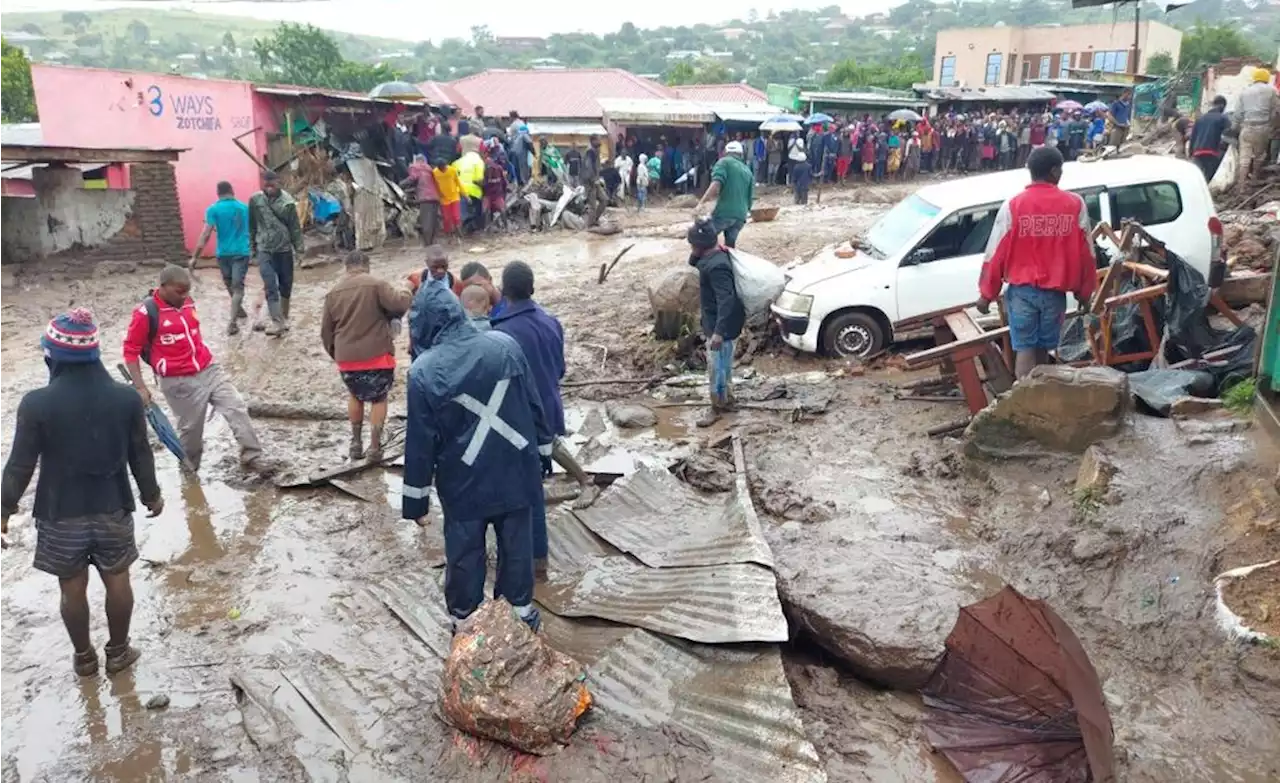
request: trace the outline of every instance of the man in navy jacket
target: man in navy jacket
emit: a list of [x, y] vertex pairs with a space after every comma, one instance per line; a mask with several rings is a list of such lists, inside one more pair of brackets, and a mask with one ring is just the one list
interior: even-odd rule
[[[564, 335], [561, 323], [532, 300], [534, 289], [534, 273], [527, 263], [517, 261], [505, 265], [502, 276], [502, 288], [506, 305], [499, 315], [492, 318], [493, 330], [513, 337], [527, 359], [539, 400], [554, 437], [565, 434], [564, 413], [559, 384], [565, 373]], [[544, 503], [540, 503], [533, 509], [533, 550], [537, 572], [541, 577], [545, 572], [548, 546]], [[550, 459], [544, 462], [544, 476], [551, 473]]]
[[443, 285], [423, 285], [415, 299], [415, 339], [422, 339], [421, 351], [410, 368], [402, 517], [417, 520], [429, 513], [428, 487], [434, 482], [443, 512], [446, 561], [445, 598], [451, 617], [465, 620], [483, 601], [486, 570], [485, 535], [489, 524], [496, 529], [499, 563], [494, 595], [504, 597], [536, 631], [539, 617], [532, 603], [533, 581], [531, 518], [535, 507], [542, 508], [541, 462], [549, 462], [554, 434], [545, 417], [528, 363], [516, 342], [503, 333], [478, 331], [469, 324], [457, 298]]

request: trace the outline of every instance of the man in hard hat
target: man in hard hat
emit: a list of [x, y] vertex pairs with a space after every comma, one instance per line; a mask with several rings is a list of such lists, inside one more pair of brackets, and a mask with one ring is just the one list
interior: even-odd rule
[[754, 196], [754, 178], [743, 160], [744, 151], [740, 141], [730, 141], [725, 148], [725, 154], [715, 165], [712, 171], [712, 182], [695, 209], [695, 218], [701, 213], [704, 203], [711, 199], [716, 202], [711, 215], [717, 234], [723, 233], [724, 247], [733, 248], [750, 212]]
[[1239, 134], [1239, 160], [1234, 187], [1238, 189], [1244, 187], [1252, 174], [1260, 176], [1262, 167], [1266, 164], [1272, 136], [1280, 120], [1280, 99], [1275, 88], [1270, 83], [1271, 75], [1268, 70], [1255, 67], [1251, 84], [1240, 92], [1237, 98], [1234, 114]]

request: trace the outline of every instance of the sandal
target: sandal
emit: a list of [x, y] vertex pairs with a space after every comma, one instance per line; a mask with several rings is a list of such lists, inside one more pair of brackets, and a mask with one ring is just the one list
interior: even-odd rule
[[127, 641], [123, 644], [118, 646], [108, 645], [104, 647], [106, 672], [109, 676], [116, 674], [129, 668], [139, 659], [141, 654], [140, 650], [129, 645]]
[[75, 653], [73, 657], [73, 667], [76, 674], [82, 677], [89, 677], [97, 674], [99, 666], [98, 656], [91, 646], [87, 651]]

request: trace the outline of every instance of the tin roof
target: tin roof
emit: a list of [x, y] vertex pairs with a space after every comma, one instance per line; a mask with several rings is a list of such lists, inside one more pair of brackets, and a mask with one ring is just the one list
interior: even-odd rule
[[922, 108], [928, 105], [927, 101], [917, 97], [908, 97], [869, 91], [802, 91], [799, 96], [802, 103], [811, 102], [855, 106], [908, 108]]
[[686, 85], [676, 86], [671, 88], [679, 98], [711, 102], [727, 102], [768, 103], [764, 92], [746, 84], [736, 83], [720, 84]]
[[920, 86], [915, 89], [930, 100], [941, 102], [985, 102], [1008, 103], [1037, 102], [1053, 100], [1055, 96], [1041, 87], [1017, 85], [1007, 86], [988, 86], [972, 88], [964, 87], [948, 87]]
[[472, 112], [473, 108], [449, 83], [436, 81], [424, 81], [417, 85], [432, 105], [451, 105], [468, 114]]
[[253, 85], [255, 93], [284, 97], [311, 98], [320, 98], [373, 105], [386, 106], [402, 105], [407, 106], [420, 106], [425, 105], [423, 101], [372, 98], [365, 94], [347, 91], [322, 88], [282, 85]]
[[663, 98], [600, 98], [598, 102], [606, 116], [611, 120], [621, 124], [656, 125], [707, 124], [715, 121], [715, 115], [708, 106], [698, 101]]
[[604, 114], [598, 99], [674, 99], [676, 94], [667, 87], [620, 69], [595, 69], [533, 70], [491, 69], [454, 81], [448, 86], [472, 106], [483, 106], [488, 115], [503, 117], [514, 108], [525, 119], [598, 119]]
[[576, 121], [535, 120], [527, 123], [529, 133], [533, 136], [589, 136], [594, 135], [604, 137], [608, 135], [606, 129], [598, 122]]

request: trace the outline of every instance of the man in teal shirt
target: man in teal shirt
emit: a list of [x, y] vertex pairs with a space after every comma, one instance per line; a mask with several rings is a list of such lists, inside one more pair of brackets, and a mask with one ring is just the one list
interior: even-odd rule
[[749, 167], [742, 160], [744, 152], [741, 142], [733, 141], [726, 144], [725, 155], [715, 165], [712, 171], [712, 182], [695, 209], [695, 216], [700, 212], [704, 203], [710, 199], [715, 199], [715, 206], [711, 216], [717, 233], [723, 233], [725, 247], [733, 248], [750, 212], [754, 196], [754, 178]]
[[249, 264], [250, 250], [248, 209], [246, 204], [236, 199], [230, 182], [222, 181], [217, 184], [218, 200], [207, 208], [205, 216], [205, 226], [196, 244], [189, 265], [193, 269], [212, 232], [216, 232], [216, 256], [225, 286], [231, 297], [231, 313], [227, 330], [229, 335], [237, 334], [239, 330], [238, 319], [248, 317], [243, 309], [244, 283]]

